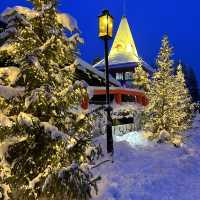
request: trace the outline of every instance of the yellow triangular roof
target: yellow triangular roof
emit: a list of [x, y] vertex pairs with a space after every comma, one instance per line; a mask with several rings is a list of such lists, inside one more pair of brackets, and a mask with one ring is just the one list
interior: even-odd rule
[[[130, 28], [126, 17], [124, 15], [122, 18], [117, 32], [111, 49], [109, 55], [109, 65], [112, 66], [116, 66], [120, 65], [121, 66], [126, 65], [131, 63], [131, 64], [140, 62], [140, 59], [138, 55], [136, 47]], [[94, 65], [93, 67], [101, 69], [102, 68], [104, 68], [105, 64], [104, 59]], [[153, 71], [153, 68], [150, 66], [144, 61], [143, 62], [143, 67], [149, 71]]]
[[133, 39], [131, 31], [126, 17], [124, 16], [123, 16], [120, 23], [118, 30], [116, 35], [111, 49], [109, 55], [109, 60], [112, 61], [114, 60], [119, 63], [126, 62], [139, 62], [139, 59], [135, 43]]

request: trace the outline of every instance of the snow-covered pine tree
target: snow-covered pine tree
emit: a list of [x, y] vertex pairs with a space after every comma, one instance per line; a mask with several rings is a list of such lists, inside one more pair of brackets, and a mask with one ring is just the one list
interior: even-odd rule
[[142, 89], [146, 91], [149, 89], [149, 74], [143, 69], [142, 64], [142, 60], [140, 60], [140, 61], [135, 69], [135, 71], [133, 75], [133, 82], [134, 86], [135, 86], [140, 89]]
[[183, 69], [181, 64], [179, 64], [177, 68], [176, 75], [176, 83], [177, 99], [178, 103], [177, 108], [178, 115], [177, 124], [177, 130], [179, 131], [183, 131], [187, 129], [191, 126], [191, 119], [193, 116], [193, 112], [191, 112], [193, 109], [193, 105], [191, 96], [190, 96], [188, 88], [187, 88], [184, 76]]
[[[157, 60], [157, 71], [153, 75], [150, 87], [150, 89], [147, 93], [149, 100], [149, 104], [146, 109], [146, 116], [145, 129], [154, 133], [153, 138], [158, 138], [161, 131], [169, 132], [170, 138], [167, 139], [173, 140], [175, 135], [179, 134], [189, 126], [183, 124], [188, 124], [186, 119], [190, 120], [189, 110], [184, 109], [190, 105], [187, 90], [183, 82], [184, 78], [181, 75], [179, 70], [177, 76], [174, 75], [173, 64], [173, 60], [171, 59], [172, 53], [172, 49], [170, 46], [167, 35], [163, 37], [162, 44]], [[180, 96], [183, 92], [184, 98], [180, 98]], [[180, 106], [184, 103], [185, 105]]]
[[0, 86], [0, 158], [0, 191], [3, 196], [9, 195], [11, 199], [20, 200], [27, 199], [31, 200], [38, 199], [50, 199], [85, 200], [91, 198], [91, 190], [93, 186], [96, 190], [96, 178], [92, 176], [87, 162], [91, 162], [90, 154], [98, 151], [95, 147], [91, 146], [92, 128], [92, 120], [78, 109], [81, 101], [87, 94], [84, 82], [74, 80], [74, 75], [75, 68], [78, 64], [76, 60], [77, 54], [77, 44], [82, 41], [78, 33], [71, 34], [78, 28], [75, 20], [69, 15], [57, 12], [56, 9], [57, 0], [29, 0], [35, 5], [33, 9], [18, 6], [12, 9], [8, 9], [2, 14], [4, 19], [8, 24], [6, 30], [0, 35], [6, 38], [6, 42], [0, 49], [0, 51], [5, 52], [11, 57], [18, 68], [14, 67], [10, 68], [5, 68], [6, 78], [5, 83], [5, 75]]

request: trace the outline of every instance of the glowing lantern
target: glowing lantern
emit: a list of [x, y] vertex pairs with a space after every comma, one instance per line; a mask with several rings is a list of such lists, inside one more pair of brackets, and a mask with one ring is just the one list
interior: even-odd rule
[[103, 14], [99, 16], [99, 36], [100, 38], [105, 39], [105, 38], [108, 39], [112, 38], [113, 32], [113, 18], [110, 14], [108, 10], [105, 10], [101, 13]]

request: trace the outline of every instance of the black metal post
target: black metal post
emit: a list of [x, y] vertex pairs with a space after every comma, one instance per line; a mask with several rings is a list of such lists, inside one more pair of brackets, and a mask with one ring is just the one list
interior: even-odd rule
[[104, 38], [105, 50], [105, 65], [106, 71], [105, 69], [106, 75], [106, 99], [107, 109], [106, 107], [107, 115], [107, 153], [113, 154], [114, 153], [113, 144], [112, 127], [111, 109], [110, 104], [110, 99], [109, 82], [109, 71], [108, 54], [108, 39], [106, 38]]

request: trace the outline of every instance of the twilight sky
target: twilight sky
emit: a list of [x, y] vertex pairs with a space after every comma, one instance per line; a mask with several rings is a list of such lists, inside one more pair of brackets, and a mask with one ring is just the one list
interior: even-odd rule
[[[180, 59], [186, 64], [194, 68], [199, 79], [200, 67], [200, 11], [199, 13], [200, 4], [200, 0], [169, 0], [165, 1], [161, 0], [126, 0], [126, 15], [128, 19], [138, 51], [139, 55], [150, 64], [154, 63], [155, 59], [160, 47], [160, 41], [164, 33], [167, 33], [174, 48], [174, 58], [178, 60]], [[70, 13], [70, 14], [77, 19], [82, 36], [85, 40], [85, 44], [81, 48], [81, 52], [82, 56], [86, 61], [91, 62], [97, 56], [103, 57], [103, 43], [98, 37], [98, 16], [104, 8], [108, 8], [115, 19], [115, 31], [116, 31], [123, 13], [123, 0], [60, 0], [59, 11]], [[15, 5], [28, 6], [28, 8], [32, 5], [25, 0], [0, 0], [0, 13], [7, 7], [11, 7]]]

